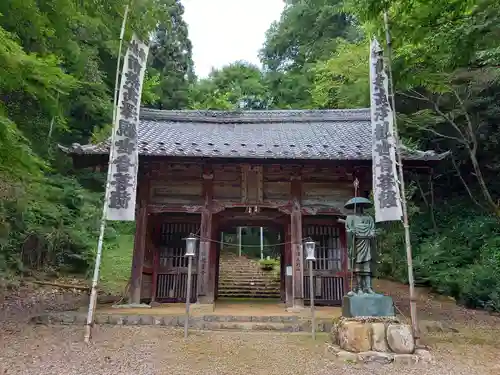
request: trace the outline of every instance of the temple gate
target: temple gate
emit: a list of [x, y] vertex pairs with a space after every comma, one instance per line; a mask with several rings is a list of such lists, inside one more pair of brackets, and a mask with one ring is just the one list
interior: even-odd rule
[[[191, 232], [199, 237], [192, 283], [193, 302], [212, 305], [217, 297], [219, 249], [217, 242], [220, 232], [231, 226], [277, 226], [284, 233], [284, 243], [281, 253], [281, 297], [287, 306], [302, 306], [310, 300], [308, 267], [302, 245], [305, 239], [310, 238], [316, 242], [316, 261], [313, 265], [315, 301], [319, 304], [340, 305], [343, 294], [348, 290], [349, 272], [344, 226], [337, 221], [346, 215], [343, 204], [354, 195], [353, 181], [359, 180], [358, 195], [368, 197], [371, 187], [371, 130], [369, 109], [360, 110], [215, 112], [142, 110], [139, 131], [139, 162], [136, 219], [136, 231], [131, 278], [130, 302], [184, 302], [186, 297], [187, 269], [184, 240]], [[106, 167], [109, 142], [97, 145], [74, 146], [61, 149], [72, 156], [76, 167]], [[404, 154], [406, 168], [427, 170], [441, 156], [427, 152], [409, 151]]]

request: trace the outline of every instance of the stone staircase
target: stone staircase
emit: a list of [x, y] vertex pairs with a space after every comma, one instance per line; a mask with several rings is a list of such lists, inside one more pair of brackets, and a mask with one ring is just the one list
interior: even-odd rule
[[280, 288], [279, 273], [272, 271], [263, 271], [257, 261], [249, 259], [244, 256], [240, 256], [230, 253], [224, 253], [220, 255], [219, 270], [218, 298], [246, 298], [269, 299], [280, 299]]

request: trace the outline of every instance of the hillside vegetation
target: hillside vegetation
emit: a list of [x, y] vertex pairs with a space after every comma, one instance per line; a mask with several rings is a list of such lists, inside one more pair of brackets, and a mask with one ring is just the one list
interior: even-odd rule
[[[126, 41], [134, 30], [143, 36], [154, 31], [142, 105], [163, 109], [203, 109], [348, 108], [369, 106], [368, 65], [369, 37], [374, 36], [384, 42], [382, 11], [388, 6], [394, 50], [393, 65], [399, 126], [406, 144], [425, 150], [451, 151], [451, 156], [428, 177], [408, 175], [407, 196], [411, 203], [411, 226], [417, 282], [453, 297], [466, 306], [500, 310], [500, 244], [499, 207], [500, 73], [500, 4], [492, 0], [436, 0], [432, 2], [421, 0], [288, 0], [280, 20], [270, 26], [260, 56], [263, 69], [239, 60], [213, 72], [205, 79], [195, 77], [188, 34], [181, 3], [175, 0], [145, 0], [133, 3], [127, 26]], [[87, 274], [93, 262], [102, 203], [104, 175], [98, 172], [73, 170], [70, 160], [58, 151], [57, 144], [99, 142], [109, 135], [119, 34], [125, 2], [116, 0], [77, 1], [73, 0], [8, 0], [0, 2], [0, 271], [3, 276], [25, 274], [34, 269]], [[406, 264], [401, 226], [381, 226], [379, 275], [405, 282]], [[133, 236], [133, 226], [118, 223], [108, 226], [106, 249], [123, 246], [123, 236]]]

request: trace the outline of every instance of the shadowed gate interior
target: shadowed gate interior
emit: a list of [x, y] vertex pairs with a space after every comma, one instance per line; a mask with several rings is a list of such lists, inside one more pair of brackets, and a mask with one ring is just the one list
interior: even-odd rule
[[[261, 221], [262, 227], [256, 225], [255, 220], [246, 220], [245, 226], [241, 226], [241, 222], [236, 225], [232, 223], [221, 226], [218, 233], [215, 298], [237, 298], [280, 300], [285, 303], [285, 248], [284, 244], [285, 233], [284, 226], [281, 222]], [[261, 264], [260, 228], [262, 228], [262, 255], [267, 267]]]

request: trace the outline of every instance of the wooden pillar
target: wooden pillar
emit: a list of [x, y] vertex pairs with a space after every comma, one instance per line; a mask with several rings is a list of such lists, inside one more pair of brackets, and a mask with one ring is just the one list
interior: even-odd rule
[[131, 274], [130, 297], [130, 303], [135, 304], [139, 304], [141, 300], [141, 295], [142, 277], [146, 244], [147, 226], [148, 217], [147, 208], [147, 200], [142, 197], [138, 202], [138, 208], [136, 216], [136, 227], [134, 239], [134, 245]]
[[341, 272], [343, 279], [343, 290], [345, 296], [350, 290], [350, 277], [352, 270], [349, 270], [349, 265], [350, 261], [348, 255], [347, 243], [346, 236], [345, 225], [336, 223], [339, 227], [340, 231], [339, 230], [340, 236], [340, 242], [342, 250], [342, 272]]
[[[157, 246], [158, 242], [158, 238], [160, 235], [161, 227], [161, 223], [158, 217], [154, 217], [151, 224], [149, 225], [153, 225], [153, 230], [151, 234], [151, 245], [153, 249], [153, 262], [152, 277], [151, 298], [151, 302], [155, 302], [157, 290], [158, 271], [159, 265], [159, 253], [160, 249]], [[150, 216], [150, 219], [153, 219], [153, 217]]]
[[285, 302], [287, 307], [293, 307], [293, 275], [292, 258], [291, 231], [291, 226], [288, 222], [285, 227], [285, 240], [284, 259], [285, 269], [284, 273], [285, 281]]
[[304, 261], [303, 257], [302, 236], [302, 226], [301, 197], [301, 185], [300, 176], [295, 176], [291, 182], [292, 208], [291, 215], [291, 239], [292, 261], [293, 285], [293, 307], [304, 307], [303, 280], [303, 265]]
[[205, 197], [205, 205], [201, 212], [200, 237], [200, 241], [198, 265], [198, 274], [197, 299], [198, 303], [209, 304], [214, 303], [215, 284], [213, 278], [210, 278], [210, 269], [211, 261], [210, 252], [212, 236], [212, 208], [213, 186], [213, 172], [208, 169], [203, 172], [203, 193]]

